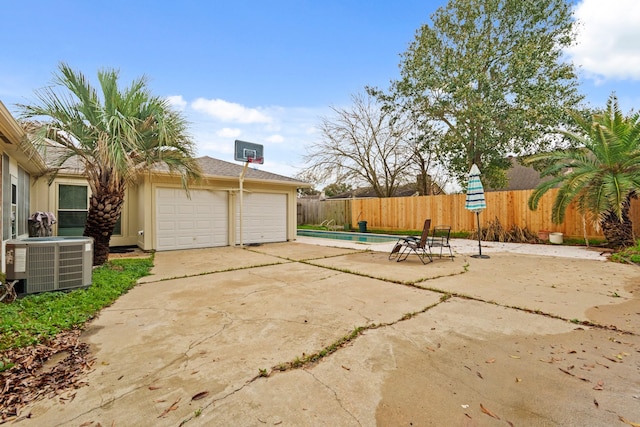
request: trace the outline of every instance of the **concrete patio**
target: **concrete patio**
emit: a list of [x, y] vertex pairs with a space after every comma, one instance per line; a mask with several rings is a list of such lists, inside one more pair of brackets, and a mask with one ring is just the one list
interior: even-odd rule
[[[473, 259], [459, 249], [453, 262], [445, 257], [425, 266], [416, 258], [400, 263], [390, 262], [381, 247], [337, 247], [295, 242], [240, 248], [222, 248], [156, 253], [153, 273], [88, 325], [83, 339], [91, 344], [96, 358], [95, 368], [87, 377], [88, 386], [77, 390], [74, 400], [62, 404], [58, 399], [37, 402], [30, 408], [32, 416], [19, 425], [128, 425], [191, 426], [333, 425], [348, 426], [401, 425], [522, 425], [605, 426], [621, 424], [619, 416], [634, 423], [640, 420], [640, 269], [602, 261], [596, 256], [551, 256], [492, 251], [490, 260]], [[310, 355], [325, 355], [312, 363]]]

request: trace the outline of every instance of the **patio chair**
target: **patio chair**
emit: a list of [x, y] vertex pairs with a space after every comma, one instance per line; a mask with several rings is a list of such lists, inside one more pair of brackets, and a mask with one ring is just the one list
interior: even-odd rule
[[443, 225], [434, 227], [433, 232], [431, 236], [428, 240], [429, 251], [432, 256], [433, 254], [432, 248], [440, 248], [439, 258], [442, 258], [443, 252], [443, 248], [448, 248], [450, 254], [449, 256], [453, 262], [454, 256], [450, 244], [450, 240], [451, 226], [441, 226]]
[[431, 219], [426, 219], [424, 223], [422, 232], [420, 237], [414, 236], [408, 236], [400, 238], [394, 246], [389, 256], [389, 260], [395, 260], [398, 262], [406, 260], [411, 253], [415, 253], [422, 262], [424, 264], [428, 263], [424, 260], [428, 258], [430, 263], [432, 259], [428, 243], [431, 223]]

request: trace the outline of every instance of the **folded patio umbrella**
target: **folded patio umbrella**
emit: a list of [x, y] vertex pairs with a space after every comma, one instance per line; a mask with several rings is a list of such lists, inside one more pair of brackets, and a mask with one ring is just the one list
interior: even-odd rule
[[480, 179], [480, 171], [476, 164], [473, 164], [469, 173], [469, 176], [466, 195], [465, 208], [470, 211], [476, 213], [478, 228], [478, 238], [479, 254], [471, 257], [478, 258], [490, 258], [486, 255], [482, 255], [481, 246], [481, 233], [479, 216], [480, 212], [486, 208], [486, 203], [484, 191], [482, 183]]

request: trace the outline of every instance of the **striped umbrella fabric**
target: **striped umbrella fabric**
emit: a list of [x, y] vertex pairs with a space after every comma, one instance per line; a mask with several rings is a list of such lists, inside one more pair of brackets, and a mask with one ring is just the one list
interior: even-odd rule
[[473, 212], [478, 213], [486, 208], [486, 204], [483, 186], [480, 177], [480, 170], [474, 163], [469, 173], [469, 177], [466, 196], [465, 208]]

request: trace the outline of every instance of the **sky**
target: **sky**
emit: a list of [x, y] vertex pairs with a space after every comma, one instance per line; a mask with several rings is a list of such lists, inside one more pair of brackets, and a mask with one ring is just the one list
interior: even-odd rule
[[[371, 85], [386, 90], [391, 82], [399, 77], [400, 56], [409, 47], [421, 25], [430, 23], [431, 14], [447, 2], [443, 0], [270, 0], [238, 0], [234, 2], [215, 0], [148, 1], [124, 0], [2, 0], [2, 60], [0, 64], [0, 99], [15, 116], [19, 115], [17, 104], [33, 104], [35, 91], [50, 84], [60, 62], [65, 62], [88, 77], [95, 85], [97, 70], [107, 68], [119, 69], [123, 86], [143, 75], [147, 76], [152, 94], [166, 98], [186, 116], [199, 157], [205, 155], [233, 162], [234, 141], [238, 139], [264, 145], [265, 164], [260, 169], [292, 177], [305, 165], [306, 146], [320, 139], [317, 128], [322, 117], [332, 117], [332, 108], [349, 108], [353, 96]], [[616, 92], [623, 111], [640, 110], [640, 5], [637, 0], [575, 0], [575, 15], [579, 23], [577, 44], [565, 55], [579, 67], [580, 89], [592, 107], [603, 108], [610, 94]]]

